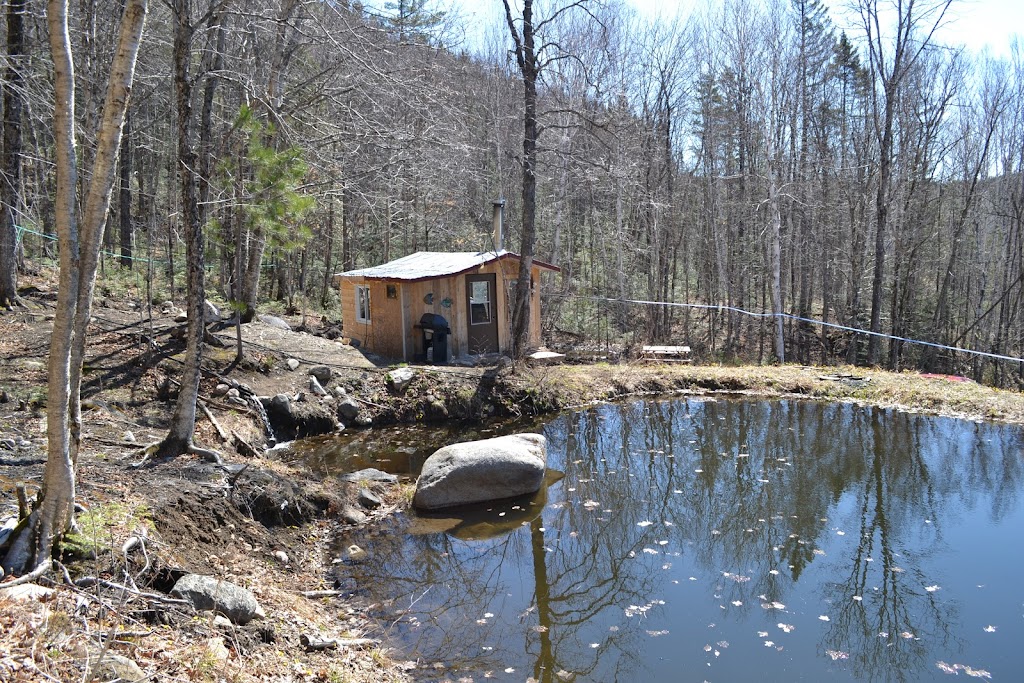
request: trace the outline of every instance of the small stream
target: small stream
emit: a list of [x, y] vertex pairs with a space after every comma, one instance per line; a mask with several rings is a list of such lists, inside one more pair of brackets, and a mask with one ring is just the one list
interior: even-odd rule
[[541, 431], [548, 439], [549, 467], [565, 473], [535, 496], [484, 506], [469, 516], [393, 517], [384, 529], [347, 531], [338, 547], [356, 543], [369, 552], [365, 562], [338, 566], [375, 606], [398, 657], [417, 660], [419, 680], [574, 681], [942, 681], [953, 675], [1014, 682], [1024, 676], [1024, 542], [1024, 435], [1020, 428], [909, 414], [854, 405], [788, 401], [674, 399], [605, 405], [552, 418], [544, 424], [495, 426], [475, 431], [408, 427], [319, 442], [307, 460], [326, 474], [370, 466], [412, 476], [439, 445], [516, 431]]

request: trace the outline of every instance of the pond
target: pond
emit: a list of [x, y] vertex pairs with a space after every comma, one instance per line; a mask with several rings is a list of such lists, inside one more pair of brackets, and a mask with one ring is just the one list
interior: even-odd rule
[[[1020, 577], [1024, 550], [1024, 461], [1020, 428], [914, 415], [846, 404], [776, 401], [675, 399], [598, 406], [531, 427], [548, 437], [549, 466], [566, 474], [535, 497], [484, 506], [469, 518], [394, 516], [383, 528], [355, 530], [338, 540], [342, 547], [354, 542], [369, 552], [364, 562], [338, 565], [339, 577], [352, 579], [385, 625], [387, 642], [418, 664], [420, 680], [573, 681], [897, 681], [942, 680], [953, 674], [1008, 681], [1024, 676], [1024, 588]], [[392, 470], [414, 472], [435, 446], [428, 432], [403, 430], [354, 448], [393, 465]], [[443, 443], [494, 434], [439, 434]]]

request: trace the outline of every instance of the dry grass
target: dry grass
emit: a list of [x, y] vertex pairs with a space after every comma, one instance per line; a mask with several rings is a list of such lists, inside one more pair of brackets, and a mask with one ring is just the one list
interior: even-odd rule
[[884, 371], [850, 367], [764, 366], [704, 366], [677, 364], [653, 364], [603, 365], [589, 366], [558, 366], [519, 373], [519, 380], [560, 407], [565, 407], [633, 395], [680, 392], [693, 393], [725, 392], [769, 396], [795, 396], [836, 401], [851, 401], [903, 410], [971, 419], [985, 419], [1011, 423], [1024, 423], [1024, 396], [1020, 392], [990, 388], [968, 380], [959, 381], [911, 372], [893, 373]]

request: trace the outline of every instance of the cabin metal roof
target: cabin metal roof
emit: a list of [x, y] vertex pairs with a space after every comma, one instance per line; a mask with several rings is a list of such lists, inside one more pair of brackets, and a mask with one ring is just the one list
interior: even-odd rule
[[[453, 276], [470, 271], [490, 262], [507, 258], [520, 259], [519, 255], [505, 250], [481, 252], [417, 252], [381, 265], [344, 272], [336, 276], [343, 278], [362, 278], [376, 280], [418, 281]], [[534, 259], [533, 264], [542, 268], [559, 271], [558, 267]]]

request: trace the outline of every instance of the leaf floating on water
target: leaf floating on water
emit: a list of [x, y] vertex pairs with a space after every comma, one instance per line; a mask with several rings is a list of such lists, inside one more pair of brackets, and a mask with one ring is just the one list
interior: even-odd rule
[[588, 646], [592, 649], [596, 649], [600, 647], [599, 643], [592, 643]]
[[668, 545], [669, 542], [666, 540], [659, 540], [657, 543], [658, 545], [663, 546]]
[[835, 533], [839, 536], [843, 536], [845, 535], [845, 531], [839, 530]]
[[657, 637], [670, 634], [668, 630], [647, 630], [646, 632], [649, 636], [653, 637]]
[[750, 582], [751, 577], [744, 575], [727, 572], [723, 572], [723, 576], [738, 583]]
[[599, 507], [601, 504], [596, 501], [592, 500], [588, 500], [583, 503], [583, 507], [587, 509], [594, 509]]
[[795, 630], [795, 626], [790, 624], [778, 623], [777, 626], [780, 629], [785, 633], [789, 633]]
[[818, 619], [825, 622], [829, 622], [831, 618], [826, 615], [819, 615]]
[[949, 674], [958, 675], [961, 670], [969, 677], [991, 679], [991, 673], [983, 669], [976, 669], [967, 665], [957, 664], [948, 664], [940, 660], [936, 664], [937, 668], [944, 673]]
[[996, 632], [997, 628], [993, 625], [989, 625], [985, 627], [984, 626], [983, 631], [988, 633], [992, 633]]
[[560, 670], [556, 673], [556, 677], [563, 681], [567, 681], [574, 677], [572, 673], [565, 670]]
[[735, 600], [730, 604], [737, 607], [742, 606], [743, 602], [739, 600]]
[[775, 609], [780, 610], [785, 609], [785, 605], [783, 603], [776, 601], [770, 602], [762, 603], [762, 608], [767, 609]]
[[903, 573], [905, 570], [903, 568], [896, 566], [891, 567], [891, 572], [896, 573]]
[[914, 634], [908, 631], [904, 631], [899, 634], [901, 638], [907, 639], [911, 639], [915, 638]]
[[769, 575], [770, 574], [774, 576], [779, 574], [779, 571], [775, 569], [773, 569], [769, 571]]
[[836, 650], [826, 650], [826, 654], [834, 661], [839, 660], [844, 660], [849, 658], [849, 654], [845, 652]]
[[757, 633], [758, 637], [763, 638], [767, 637], [769, 635], [768, 631], [758, 631]]
[[768, 640], [767, 639], [764, 643], [765, 647], [772, 647], [775, 645], [774, 641]]
[[541, 625], [537, 625], [533, 627], [532, 628], [533, 631], [539, 633], [544, 633], [548, 631], [549, 629], [548, 627]]
[[479, 625], [486, 625], [488, 622], [488, 620], [484, 618], [480, 618], [482, 619], [477, 619], [476, 622]]
[[926, 586], [925, 589], [928, 592], [934, 592], [939, 590], [940, 586], [936, 585], [932, 585], [930, 586]]
[[508, 667], [503, 671], [506, 673], [512, 673], [516, 670], [512, 667]]
[[825, 551], [824, 551], [820, 549], [816, 548], [812, 551], [814, 555], [817, 555], [822, 556], [826, 555]]
[[642, 552], [646, 554], [649, 554], [656, 555], [660, 553], [656, 550], [651, 548], [644, 548]]
[[639, 522], [638, 521], [637, 526], [644, 528], [649, 526], [653, 524], [654, 523], [648, 520], [644, 520], [644, 521]]
[[859, 602], [863, 600], [862, 596], [856, 595], [851, 597], [853, 598], [852, 599]]

